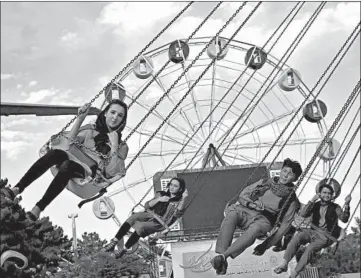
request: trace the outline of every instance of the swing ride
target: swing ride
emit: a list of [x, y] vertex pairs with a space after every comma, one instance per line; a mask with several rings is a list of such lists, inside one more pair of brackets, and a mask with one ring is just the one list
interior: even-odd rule
[[[136, 252], [139, 246], [152, 250], [151, 244], [172, 244], [173, 277], [215, 277], [209, 262], [209, 256], [225, 212], [245, 186], [264, 178], [278, 177], [284, 157], [289, 157], [300, 162], [305, 169], [295, 186], [298, 197], [309, 183], [317, 184], [316, 193], [321, 184], [331, 184], [339, 193], [348, 175], [348, 170], [340, 184], [335, 177], [360, 128], [354, 130], [350, 140], [346, 135], [340, 143], [335, 137], [359, 95], [359, 81], [330, 128], [326, 123], [327, 103], [319, 98], [323, 88], [360, 32], [359, 23], [311, 90], [302, 79], [303, 74], [286, 63], [325, 5], [321, 3], [282, 57], [272, 56], [272, 50], [304, 4], [298, 2], [264, 45], [255, 45], [233, 39], [259, 7], [259, 2], [232, 36], [224, 37], [220, 34], [247, 3], [242, 4], [222, 28], [211, 37], [194, 37], [197, 32], [220, 5], [219, 3], [189, 37], [176, 39], [152, 50], [147, 49], [191, 4], [191, 2], [100, 92], [89, 103], [89, 107], [98, 98], [104, 94], [104, 101], [101, 109], [114, 98], [124, 100], [128, 105], [131, 116], [125, 130], [130, 133], [123, 139], [130, 149], [126, 165], [127, 174], [106, 178], [100, 168], [88, 166], [93, 175], [88, 179], [74, 178], [68, 183], [67, 189], [83, 199], [79, 207], [91, 201], [94, 214], [98, 219], [106, 220], [112, 218], [119, 227], [122, 223], [115, 214], [116, 206], [111, 198], [125, 191], [135, 203], [130, 213], [144, 209], [144, 202], [152, 191], [165, 190], [170, 179], [175, 176], [183, 178], [186, 182], [190, 197], [183, 216], [170, 226], [160, 216], [149, 210], [157, 221], [163, 225], [164, 230], [133, 246], [127, 253]], [[237, 267], [238, 260], [230, 267], [229, 277], [238, 277], [240, 268], [247, 268], [254, 277], [268, 277], [281, 258], [280, 253], [266, 252], [263, 261], [254, 256], [252, 247], [242, 255], [243, 264]], [[41, 156], [54, 147], [75, 155], [91, 166], [82, 153], [84, 145], [68, 138], [67, 128], [76, 120], [75, 116], [59, 133], [51, 137], [40, 151]], [[131, 189], [140, 186], [149, 187], [139, 202], [131, 196]], [[297, 230], [313, 225], [306, 220], [292, 222]], [[276, 233], [280, 226], [280, 220], [284, 208], [282, 206], [271, 234]], [[352, 127], [359, 114], [359, 108], [346, 134], [351, 134]], [[106, 164], [116, 152], [107, 156], [100, 153]], [[119, 249], [124, 248], [124, 239], [117, 244]], [[52, 167], [52, 174], [56, 176], [58, 168]], [[359, 177], [352, 188], [351, 194], [358, 185]], [[153, 263], [154, 272], [158, 274], [157, 263]], [[115, 185], [118, 181], [123, 183], [122, 187]], [[338, 242], [330, 234], [329, 240]], [[237, 231], [236, 237], [241, 236], [242, 231]], [[254, 264], [244, 262], [252, 259]], [[353, 160], [359, 155], [360, 148]], [[258, 239], [266, 240], [269, 236]], [[107, 192], [110, 187], [115, 190]]]

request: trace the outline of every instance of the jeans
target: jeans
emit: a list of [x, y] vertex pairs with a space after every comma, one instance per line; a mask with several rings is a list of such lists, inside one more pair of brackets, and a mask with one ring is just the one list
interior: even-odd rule
[[49, 169], [53, 166], [58, 165], [58, 172], [50, 184], [48, 188], [43, 196], [36, 205], [43, 211], [65, 188], [70, 179], [76, 177], [85, 176], [85, 171], [82, 166], [75, 162], [70, 160], [65, 152], [61, 150], [50, 150], [47, 154], [37, 160], [30, 168], [15, 187], [19, 188], [19, 193], [21, 193], [34, 181], [45, 173]]

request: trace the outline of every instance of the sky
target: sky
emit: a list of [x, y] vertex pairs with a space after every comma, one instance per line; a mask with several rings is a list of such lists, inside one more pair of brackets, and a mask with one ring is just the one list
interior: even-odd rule
[[[187, 3], [181, 2], [76, 2], [7, 2], [1, 4], [1, 101], [44, 104], [81, 105], [88, 101], [104, 87]], [[334, 56], [360, 20], [360, 2], [331, 2], [326, 5], [313, 25], [287, 63], [301, 73], [303, 82], [311, 89]], [[191, 130], [199, 126], [198, 110], [201, 119], [206, 117], [210, 105], [212, 73], [210, 69], [194, 91], [195, 99], [188, 97], [151, 143], [129, 169], [126, 177], [111, 188], [118, 189], [163, 170], [191, 134]], [[13, 186], [39, 156], [39, 150], [49, 137], [60, 130], [70, 120], [70, 116], [41, 117], [31, 116], [10, 116], [1, 118], [1, 178], [7, 177]], [[96, 231], [104, 238], [109, 239], [114, 236], [117, 226], [112, 220], [99, 220], [94, 215], [90, 204], [85, 205], [81, 210], [76, 209], [80, 198], [65, 190], [41, 215], [50, 217], [54, 224], [62, 226], [66, 234], [71, 235], [71, 220], [67, 217], [72, 213], [78, 213], [77, 224], [78, 233]], [[330, 127], [338, 112], [360, 77], [360, 40], [359, 36], [321, 93], [320, 99], [327, 104], [328, 110], [324, 128]], [[236, 36], [234, 40], [262, 46], [295, 4], [291, 2], [264, 2]], [[249, 130], [299, 106], [303, 99], [299, 92], [283, 92], [276, 86], [263, 100], [240, 131]], [[268, 149], [241, 149], [247, 144], [272, 143], [290, 118], [289, 116], [241, 138], [233, 146], [233, 152], [228, 152], [228, 164], [235, 165], [259, 161]], [[213, 8], [217, 2], [196, 2], [146, 51], [151, 51], [180, 38], [186, 39]], [[188, 81], [183, 77], [169, 99], [165, 100], [152, 114], [130, 139], [128, 143], [130, 150], [127, 165], [143, 144], [162, 121], [158, 116], [165, 117], [186, 90]], [[225, 81], [233, 82], [244, 67], [244, 51], [230, 48], [225, 60], [217, 61], [215, 99], [219, 99], [225, 92]], [[319, 4], [315, 2], [307, 2], [284, 34], [268, 55], [279, 59]], [[248, 86], [248, 90], [237, 101], [220, 125], [219, 136], [228, 129], [247, 104], [273, 67], [266, 65], [255, 76]], [[130, 109], [129, 120], [124, 136], [129, 133], [163, 93], [161, 86], [154, 82]], [[150, 179], [111, 198], [115, 204], [117, 217], [123, 222], [128, 216], [133, 205], [132, 197], [137, 202], [153, 183]], [[213, 36], [239, 6], [238, 2], [228, 2], [222, 4], [195, 36], [200, 38]], [[53, 176], [48, 172], [32, 184], [23, 194], [22, 206], [30, 210], [41, 197]], [[315, 144], [301, 146], [287, 146], [279, 158], [292, 157], [299, 160], [305, 169], [315, 149]], [[139, 80], [131, 72], [121, 80], [127, 91], [127, 104], [149, 80]], [[304, 122], [291, 139], [320, 140], [322, 134], [315, 124]], [[228, 39], [257, 3], [250, 2], [234, 19], [221, 35]], [[346, 195], [359, 175], [360, 161], [358, 157], [353, 165], [341, 195], [337, 201], [342, 205]], [[361, 141], [358, 135], [335, 177], [341, 182]], [[180, 65], [170, 65], [161, 78], [164, 86], [168, 88], [182, 71]], [[191, 147], [186, 147], [180, 159], [175, 160], [184, 168], [191, 154], [206, 136], [198, 134]], [[348, 127], [358, 107], [356, 102], [335, 138], [340, 142], [345, 138]], [[198, 67], [189, 70], [188, 77], [193, 82], [210, 61], [204, 53]], [[205, 126], [204, 132], [217, 123], [232, 98], [228, 98]], [[168, 59], [167, 52], [159, 53], [152, 51], [154, 68], [159, 69]], [[186, 65], [196, 56], [208, 40], [199, 38], [199, 45], [191, 45]], [[301, 194], [301, 201], [305, 202], [315, 194], [312, 189]], [[353, 194], [351, 209], [359, 202], [359, 194]], [[100, 97], [94, 104], [99, 108], [105, 98]], [[322, 162], [316, 171], [318, 176], [323, 175]], [[272, 152], [266, 161], [271, 161], [277, 152]], [[184, 118], [184, 113], [189, 117], [191, 125]], [[355, 121], [352, 132], [360, 121]], [[172, 138], [180, 143], [169, 143]], [[175, 130], [174, 125], [180, 127], [181, 131]], [[359, 183], [355, 191], [360, 193]], [[235, 89], [230, 95], [237, 96]], [[234, 45], [245, 45], [234, 41]], [[207, 143], [201, 153], [205, 152]]]

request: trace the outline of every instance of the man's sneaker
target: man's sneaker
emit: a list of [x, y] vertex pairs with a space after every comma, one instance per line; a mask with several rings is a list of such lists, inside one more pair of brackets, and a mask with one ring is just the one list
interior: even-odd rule
[[221, 269], [223, 264], [225, 263], [223, 262], [226, 262], [224, 255], [220, 255], [222, 254], [218, 255], [213, 258], [212, 258], [210, 262], [212, 266], [216, 271], [217, 273], [220, 272]]
[[225, 260], [220, 269], [219, 272], [216, 273], [219, 275], [225, 275], [227, 272], [228, 264], [229, 263]]

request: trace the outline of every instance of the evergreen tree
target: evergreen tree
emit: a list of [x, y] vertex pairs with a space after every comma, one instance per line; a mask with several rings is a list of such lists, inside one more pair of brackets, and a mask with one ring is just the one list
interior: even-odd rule
[[341, 274], [354, 273], [361, 273], [360, 254], [360, 236], [361, 226], [360, 217], [355, 217], [356, 226], [352, 227], [351, 228], [352, 233], [348, 234], [345, 240], [340, 243], [337, 250], [334, 254], [327, 252], [320, 255], [315, 256], [315, 265], [319, 267], [321, 276], [322, 277], [336, 276]]
[[[35, 277], [40, 276], [41, 271], [55, 272], [63, 249], [70, 249], [71, 243], [68, 238], [64, 236], [62, 227], [53, 226], [48, 217], [45, 217], [35, 222], [28, 220], [24, 210], [19, 203], [21, 199], [17, 198], [13, 201], [1, 195], [0, 206], [0, 255], [9, 250], [16, 251], [24, 255], [28, 260], [28, 267], [22, 271], [15, 267], [16, 262], [21, 268], [22, 262], [15, 258], [11, 258], [4, 263], [0, 269], [0, 273], [1, 277]], [[0, 189], [7, 185], [7, 180], [0, 179]]]
[[78, 240], [78, 258], [73, 260], [71, 264], [62, 263], [62, 268], [59, 272], [55, 274], [55, 277], [60, 278], [76, 277], [83, 278], [96, 278], [105, 277], [103, 278], [120, 277], [126, 275], [138, 275], [144, 273], [149, 273], [151, 260], [155, 257], [150, 252], [142, 248], [138, 248], [136, 252], [132, 254], [127, 254], [123, 257], [117, 260], [111, 257], [109, 253], [101, 252], [101, 248], [106, 242], [105, 240], [101, 240], [98, 234], [93, 232], [94, 233], [84, 233], [81, 239]]

